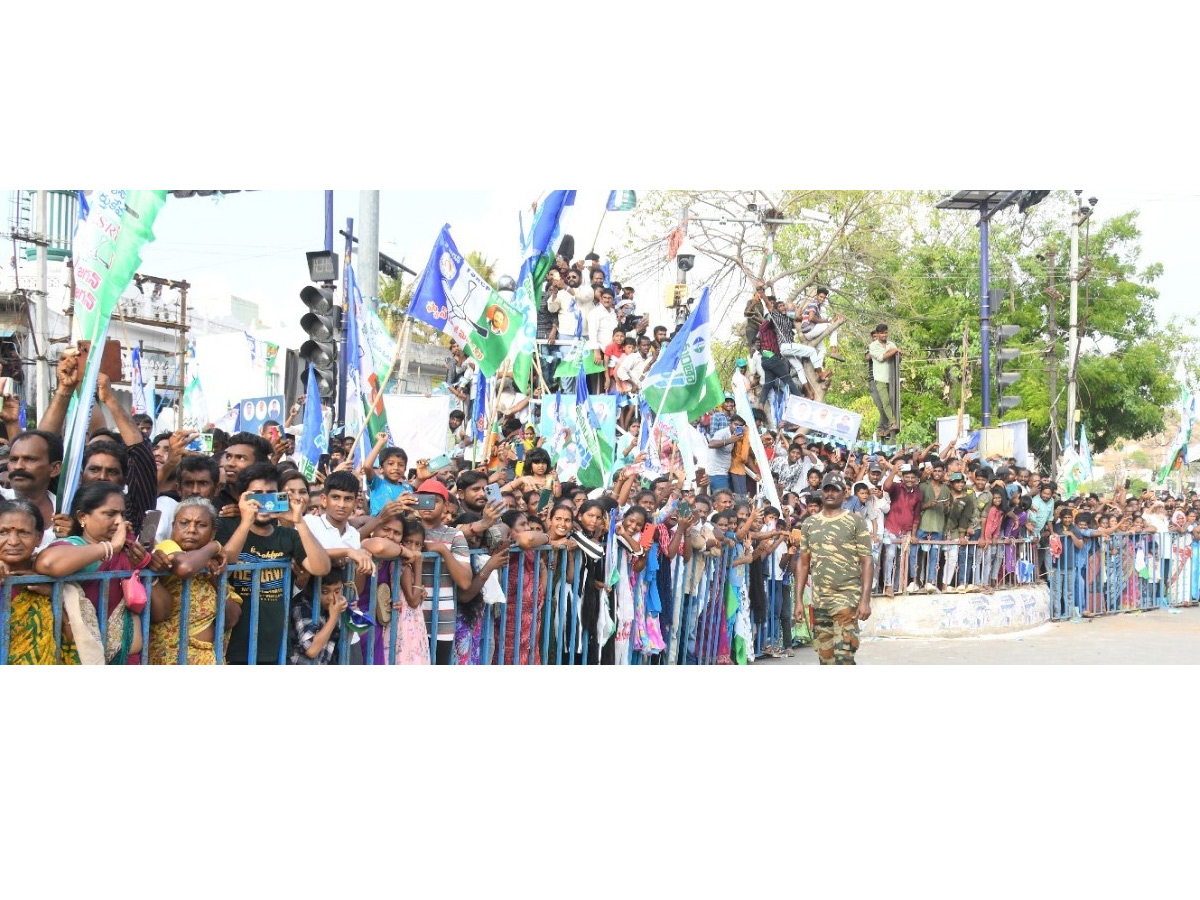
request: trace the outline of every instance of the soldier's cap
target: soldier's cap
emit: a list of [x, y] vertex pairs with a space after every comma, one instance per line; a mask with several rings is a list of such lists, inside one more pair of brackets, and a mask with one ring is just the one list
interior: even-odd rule
[[827, 488], [832, 488], [839, 491], [844, 491], [846, 487], [845, 479], [840, 472], [830, 472], [823, 477], [821, 484], [822, 491]]

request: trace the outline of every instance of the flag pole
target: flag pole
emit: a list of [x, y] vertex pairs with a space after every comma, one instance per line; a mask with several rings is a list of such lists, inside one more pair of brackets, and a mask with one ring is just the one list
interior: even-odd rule
[[600, 218], [595, 234], [591, 243], [591, 247], [589, 252], [595, 252], [595, 247], [598, 240], [601, 229], [608, 210], [606, 206]]
[[385, 375], [380, 381], [377, 390], [373, 391], [370, 401], [365, 412], [360, 430], [354, 439], [354, 447], [357, 448], [361, 439], [368, 429], [371, 416], [376, 404], [380, 402], [385, 388], [402, 357], [407, 356], [408, 340], [411, 334], [411, 324], [408, 317], [405, 313], [405, 317], [402, 329], [405, 336], [402, 350], [402, 342], [398, 340], [396, 344], [396, 349]]

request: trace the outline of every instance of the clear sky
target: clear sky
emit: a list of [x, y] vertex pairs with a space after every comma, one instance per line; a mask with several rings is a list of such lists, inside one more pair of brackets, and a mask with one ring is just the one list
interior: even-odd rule
[[[289, 321], [302, 313], [297, 294], [308, 283], [304, 251], [322, 248], [324, 221], [323, 191], [269, 191], [230, 194], [217, 201], [208, 198], [172, 199], [156, 223], [156, 241], [145, 249], [142, 272], [172, 278], [185, 278], [193, 284], [193, 301], [211, 314], [227, 313], [229, 294], [259, 303], [264, 322]], [[524, 210], [527, 223], [529, 206], [542, 192], [534, 186], [527, 189], [452, 191], [382, 191], [380, 207], [380, 250], [420, 272], [441, 225], [449, 222], [456, 241], [462, 251], [478, 250], [497, 262], [497, 272], [515, 274], [519, 263], [518, 211]], [[1098, 196], [1097, 220], [1136, 208], [1143, 234], [1141, 266], [1157, 261], [1165, 265], [1160, 282], [1159, 321], [1200, 312], [1196, 286], [1200, 284], [1200, 259], [1195, 252], [1196, 223], [1200, 220], [1200, 193], [1119, 190], [1105, 191], [1102, 186], [1086, 186], [1085, 196]], [[577, 206], [564, 218], [564, 227], [576, 236], [577, 247], [589, 248], [603, 211], [607, 191], [579, 190]], [[359, 191], [335, 190], [335, 248], [341, 254], [345, 241], [336, 231], [345, 228], [347, 217], [359, 218]], [[608, 214], [597, 246], [603, 251], [613, 245], [626, 226], [624, 215]], [[639, 298], [660, 298], [662, 285], [639, 285]]]

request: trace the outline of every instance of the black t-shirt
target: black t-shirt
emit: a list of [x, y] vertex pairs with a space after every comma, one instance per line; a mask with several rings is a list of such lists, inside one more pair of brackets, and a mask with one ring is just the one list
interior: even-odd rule
[[[260, 577], [256, 661], [258, 665], [277, 663], [280, 644], [288, 632], [283, 600], [283, 589], [285, 573], [292, 562], [302, 563], [307, 556], [296, 529], [276, 524], [270, 536], [249, 533], [237, 563], [248, 563], [278, 559], [280, 567], [262, 569]], [[236, 572], [229, 575], [228, 584], [242, 599], [242, 614], [230, 637], [226, 660], [231, 663], [247, 663], [250, 637], [252, 572]], [[239, 520], [234, 518], [218, 519], [217, 540], [224, 545], [238, 528]]]

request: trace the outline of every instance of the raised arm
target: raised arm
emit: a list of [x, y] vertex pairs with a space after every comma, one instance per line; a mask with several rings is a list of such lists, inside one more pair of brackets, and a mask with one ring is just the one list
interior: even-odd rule
[[79, 384], [81, 375], [78, 364], [80, 355], [77, 349], [71, 348], [64, 351], [59, 359], [57, 367], [57, 386], [44, 415], [39, 423], [39, 428], [58, 434], [62, 433], [71, 397]]
[[146, 439], [131, 417], [119, 403], [111, 390], [111, 383], [109, 377], [101, 371], [98, 375], [97, 388], [97, 399], [105, 406], [112, 417], [119, 433], [126, 446], [133, 446], [143, 443]]

